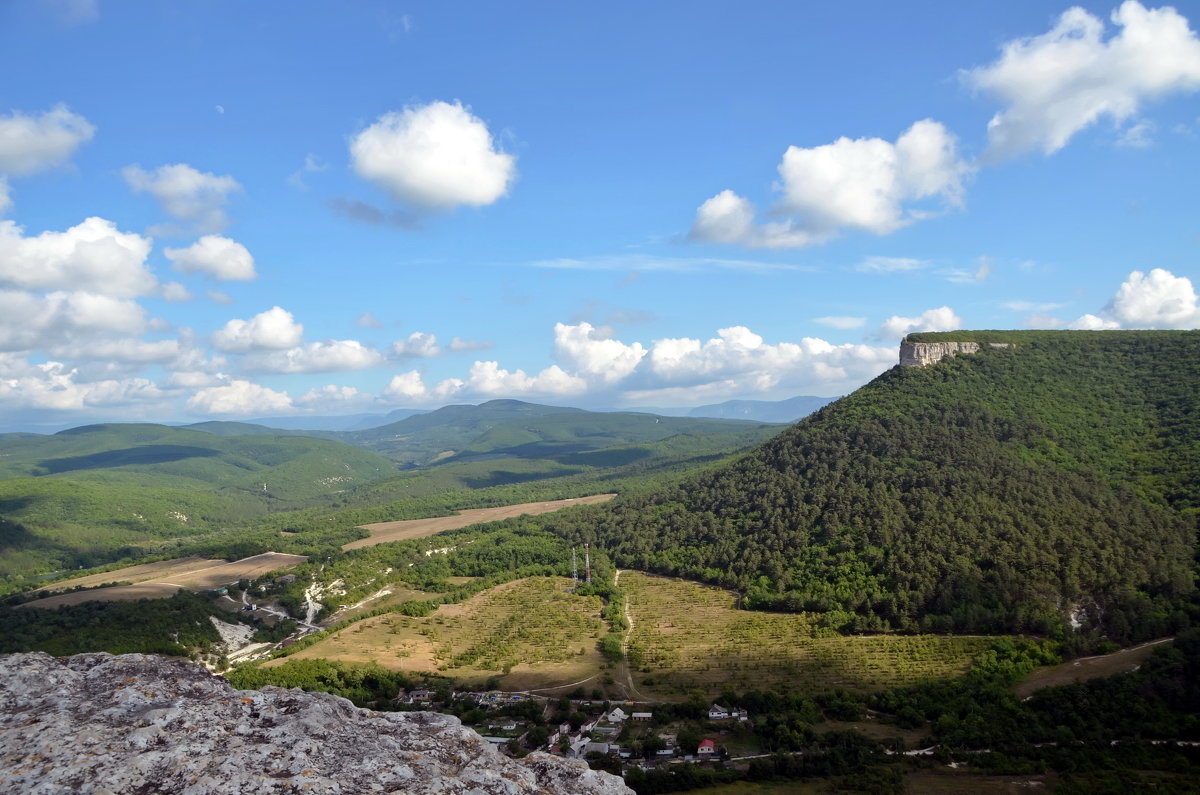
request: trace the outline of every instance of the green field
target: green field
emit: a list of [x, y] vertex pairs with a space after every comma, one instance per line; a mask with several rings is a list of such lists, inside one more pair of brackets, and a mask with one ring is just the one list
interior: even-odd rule
[[427, 617], [419, 618], [390, 613], [360, 621], [297, 653], [291, 659], [320, 658], [355, 663], [374, 662], [396, 671], [438, 673], [462, 681], [477, 683], [496, 676], [505, 689], [550, 688], [595, 676], [603, 663], [596, 645], [602, 630], [599, 598], [569, 594], [570, 579], [555, 577], [533, 577], [496, 586], [460, 604], [443, 605]]
[[817, 628], [816, 620], [805, 614], [780, 614], [737, 610], [734, 593], [688, 581], [653, 576], [634, 571], [622, 571], [619, 582], [625, 592], [633, 625], [628, 643], [628, 658], [638, 690], [646, 696], [672, 697], [696, 687], [715, 694], [728, 687], [738, 691], [784, 685], [817, 690], [838, 687], [859, 690], [873, 690], [956, 676], [966, 671], [975, 655], [988, 647], [994, 638], [921, 635], [841, 635]]

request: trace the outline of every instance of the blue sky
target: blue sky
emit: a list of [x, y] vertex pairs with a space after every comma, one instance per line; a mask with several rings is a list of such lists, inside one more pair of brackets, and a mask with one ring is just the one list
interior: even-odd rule
[[733, 399], [845, 394], [891, 365], [904, 332], [960, 328], [1197, 328], [1200, 318], [1194, 286], [1200, 231], [1195, 185], [1200, 168], [1200, 4], [896, 3], [286, 3], [14, 0], [0, 10], [0, 252], [0, 423], [191, 419], [378, 411], [507, 397], [588, 407], [687, 406]]

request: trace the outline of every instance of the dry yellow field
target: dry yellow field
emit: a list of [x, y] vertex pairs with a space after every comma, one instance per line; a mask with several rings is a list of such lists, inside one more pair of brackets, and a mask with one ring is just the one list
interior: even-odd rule
[[117, 581], [136, 583], [161, 580], [169, 580], [176, 575], [227, 563], [224, 561], [194, 556], [132, 566], [120, 569], [52, 583], [35, 590], [52, 592], [68, 590], [78, 587], [93, 587]]
[[1036, 669], [1013, 687], [1014, 692], [1021, 698], [1027, 697], [1037, 690], [1047, 687], [1069, 684], [1096, 678], [1107, 677], [1136, 670], [1154, 651], [1159, 645], [1170, 642], [1172, 638], [1163, 638], [1109, 654], [1076, 659], [1059, 665]]
[[372, 546], [383, 543], [426, 537], [448, 530], [457, 529], [478, 523], [496, 521], [523, 515], [537, 515], [557, 511], [568, 507], [605, 502], [613, 498], [616, 494], [600, 494], [586, 497], [479, 509], [468, 509], [451, 516], [368, 524], [360, 526], [372, 533], [369, 538], [357, 540], [344, 545], [343, 551]]
[[424, 619], [392, 614], [364, 619], [290, 657], [331, 659], [349, 662], [375, 662], [393, 670], [441, 673], [462, 681], [482, 681], [496, 675], [505, 689], [515, 690], [561, 686], [597, 675], [603, 662], [596, 645], [604, 626], [599, 617], [600, 599], [569, 594], [570, 579], [556, 577], [535, 577], [502, 584], [459, 604], [441, 606]]
[[735, 594], [692, 582], [623, 571], [619, 582], [626, 595], [632, 626], [628, 646], [629, 661], [638, 690], [647, 695], [670, 698], [696, 688], [715, 694], [727, 686], [739, 691], [782, 686], [815, 689], [842, 687], [858, 690], [880, 689], [953, 676], [965, 671], [976, 654], [989, 646], [992, 638], [888, 635], [846, 636], [819, 630], [810, 616], [737, 610]]
[[56, 584], [59, 588], [119, 581], [132, 581], [132, 584], [67, 593], [27, 602], [20, 606], [51, 608], [67, 604], [78, 604], [89, 601], [123, 601], [144, 598], [167, 598], [182, 588], [193, 590], [204, 590], [232, 583], [244, 578], [252, 579], [270, 571], [289, 568], [307, 561], [306, 556], [269, 552], [231, 562], [198, 558], [186, 558], [130, 567]]

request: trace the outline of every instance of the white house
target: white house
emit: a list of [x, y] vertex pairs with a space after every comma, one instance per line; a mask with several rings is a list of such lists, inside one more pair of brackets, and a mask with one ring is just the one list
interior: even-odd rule
[[629, 716], [619, 707], [614, 707], [608, 714], [606, 720], [611, 723], [621, 723], [627, 720]]

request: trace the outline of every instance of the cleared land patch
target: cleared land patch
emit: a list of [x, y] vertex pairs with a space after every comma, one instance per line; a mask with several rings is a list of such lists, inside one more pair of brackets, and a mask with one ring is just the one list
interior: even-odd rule
[[71, 579], [53, 582], [42, 588], [37, 588], [34, 592], [46, 591], [53, 592], [68, 590], [78, 587], [93, 587], [117, 581], [135, 583], [167, 579], [193, 571], [226, 563], [226, 561], [193, 556], [132, 566]]
[[1164, 638], [1105, 655], [1081, 658], [1057, 665], [1035, 670], [1012, 688], [1021, 699], [1027, 697], [1037, 690], [1047, 687], [1070, 684], [1095, 678], [1107, 677], [1136, 670], [1153, 652], [1156, 647], [1174, 639]]
[[598, 673], [603, 660], [596, 647], [604, 626], [599, 616], [601, 604], [598, 597], [569, 594], [571, 580], [559, 577], [534, 577], [502, 584], [481, 593], [460, 604], [443, 605], [427, 617], [419, 618], [390, 613], [358, 622], [290, 657], [377, 663], [393, 670], [440, 673], [461, 680], [480, 682], [495, 675], [505, 689], [513, 690], [552, 687], [585, 679]]
[[736, 690], [763, 689], [779, 685], [820, 689], [839, 686], [857, 690], [873, 690], [951, 677], [965, 672], [974, 657], [994, 641], [987, 637], [908, 636], [894, 635], [846, 636], [820, 629], [810, 615], [738, 611], [733, 593], [691, 582], [627, 571], [620, 577], [633, 620], [628, 647], [629, 663], [641, 692], [667, 698], [696, 687], [714, 694], [729, 686]]
[[68, 604], [79, 604], [90, 601], [125, 601], [143, 598], [168, 598], [182, 588], [201, 590], [222, 586], [243, 579], [253, 579], [269, 571], [293, 567], [307, 560], [306, 556], [269, 552], [231, 562], [198, 558], [186, 558], [119, 569], [55, 585], [61, 587], [73, 582], [77, 585], [98, 578], [94, 584], [133, 580], [132, 584], [65, 593], [24, 603], [18, 606], [52, 608]]
[[345, 551], [395, 541], [427, 537], [443, 531], [457, 529], [478, 523], [496, 521], [523, 515], [536, 515], [557, 511], [568, 507], [605, 502], [613, 498], [616, 494], [601, 494], [584, 497], [552, 501], [536, 502], [489, 508], [468, 509], [451, 516], [368, 524], [360, 526], [372, 533], [369, 538], [356, 540], [342, 546]]

